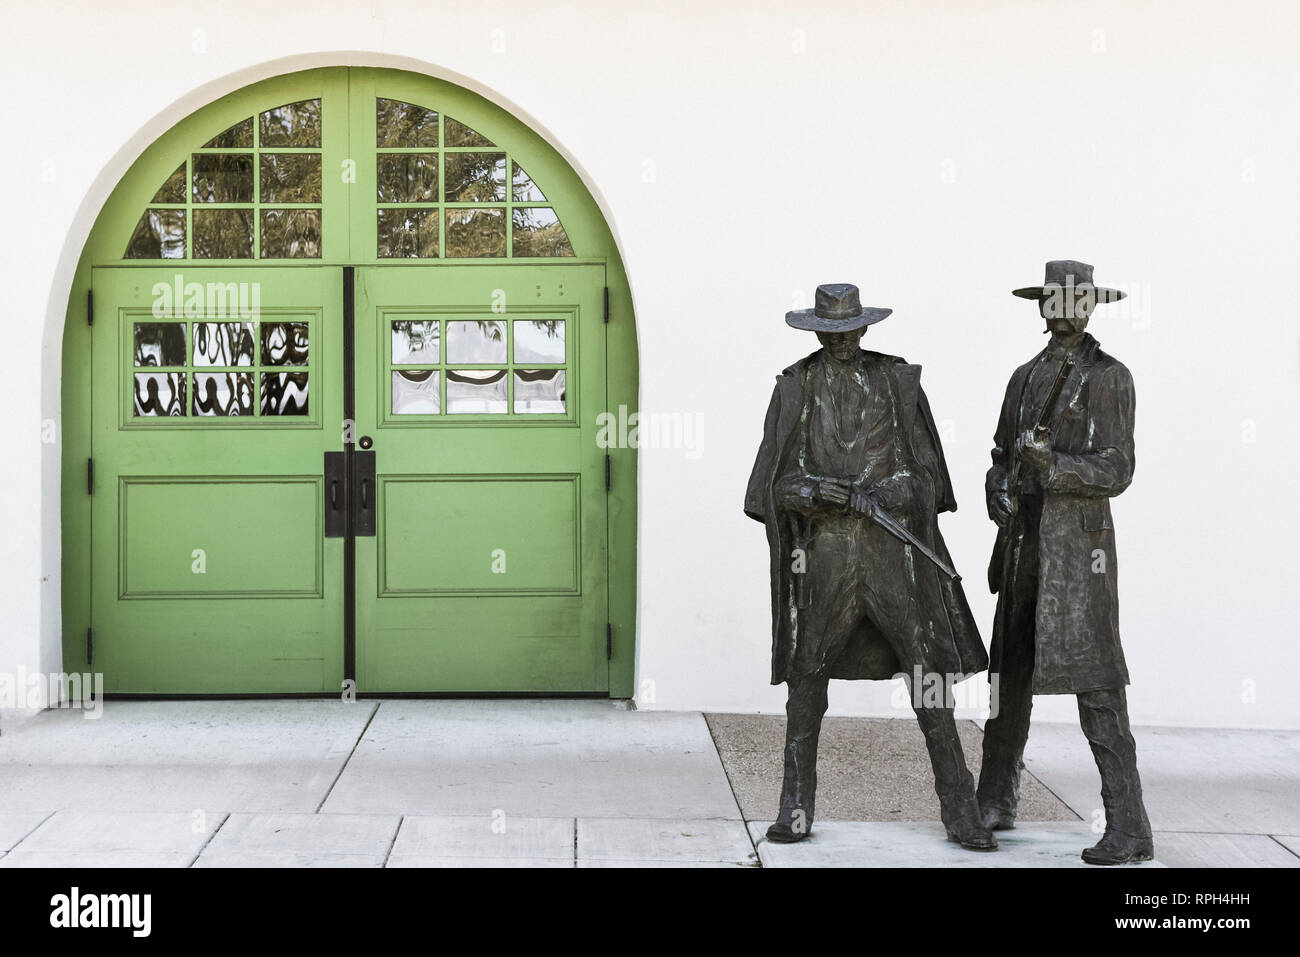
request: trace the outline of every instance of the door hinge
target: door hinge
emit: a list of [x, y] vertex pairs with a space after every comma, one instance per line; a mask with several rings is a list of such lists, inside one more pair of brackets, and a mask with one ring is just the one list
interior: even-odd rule
[[93, 326], [94, 315], [93, 298], [93, 290], [88, 289], [87, 292], [86, 315], [88, 326]]
[[612, 660], [613, 646], [613, 628], [612, 623], [607, 622], [606, 631], [606, 656], [607, 660]]
[[610, 322], [610, 290], [608, 286], [604, 287], [603, 300], [603, 320], [606, 325]]
[[88, 458], [86, 475], [87, 479], [87, 494], [93, 495], [94, 489], [94, 465], [93, 458]]
[[94, 632], [93, 627], [88, 627], [86, 634], [86, 654], [88, 666], [93, 664], [94, 652]]
[[605, 457], [604, 469], [605, 489], [608, 493], [612, 488], [612, 465], [611, 456], [607, 453]]

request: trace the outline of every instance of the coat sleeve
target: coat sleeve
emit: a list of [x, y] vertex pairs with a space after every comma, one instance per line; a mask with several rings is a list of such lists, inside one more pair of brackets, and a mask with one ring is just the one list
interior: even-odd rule
[[[1014, 443], [1019, 390], [1016, 386], [1020, 375], [1013, 375], [1008, 383], [994, 437], [994, 444], [991, 452], [992, 464], [986, 475], [986, 506], [990, 502], [996, 493], [1007, 491]], [[993, 518], [991, 504], [989, 510], [989, 517]]]
[[778, 438], [777, 433], [781, 410], [780, 385], [778, 381], [771, 398], [765, 419], [763, 436], [749, 480], [745, 497], [744, 514], [757, 521], [764, 522], [772, 507], [771, 501], [772, 483], [776, 462]]
[[1122, 364], [1116, 363], [1104, 371], [1097, 386], [1089, 396], [1089, 416], [1092, 429], [1092, 449], [1088, 452], [1073, 454], [1055, 452], [1044, 486], [1049, 493], [1094, 496], [1116, 496], [1131, 484], [1135, 465], [1133, 432], [1134, 428], [1135, 396], [1131, 374]]

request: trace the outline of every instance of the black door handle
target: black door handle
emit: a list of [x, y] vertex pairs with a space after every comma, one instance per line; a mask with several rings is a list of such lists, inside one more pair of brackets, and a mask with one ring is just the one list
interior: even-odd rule
[[375, 487], [376, 483], [376, 453], [372, 451], [358, 451], [353, 452], [353, 478], [358, 494], [353, 504], [353, 516], [352, 531], [356, 537], [373, 537], [376, 533]]
[[329, 485], [328, 499], [324, 508], [324, 537], [329, 538], [342, 538], [345, 534], [345, 513], [339, 500], [339, 488], [345, 480], [345, 457], [343, 452], [324, 452], [324, 479]]

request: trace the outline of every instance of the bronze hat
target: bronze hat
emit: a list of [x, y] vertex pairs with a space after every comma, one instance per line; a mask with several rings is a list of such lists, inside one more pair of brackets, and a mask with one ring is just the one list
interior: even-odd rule
[[1049, 296], [1058, 295], [1064, 290], [1092, 291], [1096, 303], [1104, 303], [1118, 301], [1126, 297], [1126, 293], [1121, 290], [1095, 286], [1093, 282], [1093, 266], [1079, 261], [1064, 260], [1046, 262], [1044, 285], [1024, 287], [1013, 290], [1013, 295], [1022, 298], [1040, 300]]
[[818, 332], [843, 332], [852, 331], [880, 321], [892, 313], [892, 308], [861, 307], [858, 287], [845, 283], [819, 285], [816, 290], [814, 308], [787, 312], [786, 321], [792, 328]]

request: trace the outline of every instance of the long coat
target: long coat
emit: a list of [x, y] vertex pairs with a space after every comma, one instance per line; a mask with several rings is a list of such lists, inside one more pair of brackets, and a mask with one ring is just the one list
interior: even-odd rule
[[[1129, 680], [1119, 635], [1115, 537], [1109, 499], [1127, 489], [1134, 473], [1134, 389], [1131, 375], [1123, 364], [1104, 353], [1091, 335], [1086, 336], [1057, 402], [1052, 436], [1053, 464], [1041, 483], [1044, 501], [1038, 527], [1027, 527], [1021, 511], [1008, 528], [1000, 528], [989, 568], [989, 588], [999, 595], [991, 652], [991, 674], [1000, 671], [1006, 624], [1012, 617], [1006, 603], [1025, 599], [1004, 583], [1005, 569], [1012, 567], [1013, 580], [1033, 580], [1030, 568], [1015, 574], [1025, 535], [1036, 538], [1038, 554], [1033, 693], [1071, 693], [1124, 687]], [[1006, 491], [1017, 435], [1033, 425], [1039, 410], [1025, 408], [1025, 384], [1039, 357], [1018, 368], [1008, 384], [996, 433], [992, 467], [987, 474], [986, 493]]]
[[[785, 513], [777, 507], [775, 485], [797, 456], [805, 372], [820, 350], [791, 365], [778, 376], [766, 416], [763, 437], [748, 484], [744, 508], [746, 515], [765, 524], [769, 546], [772, 617], [772, 685], [787, 680], [795, 656], [797, 635], [796, 584], [792, 564], [795, 542]], [[957, 509], [935, 422], [919, 382], [921, 368], [897, 357], [864, 351], [864, 358], [881, 363], [887, 373], [899, 411], [904, 451], [919, 474], [929, 478], [935, 509], [923, 515], [894, 515], [951, 566], [951, 559], [938, 528], [937, 513]], [[913, 564], [917, 571], [917, 607], [929, 617], [937, 640], [930, 661], [920, 663], [928, 674], [969, 675], [985, 670], [988, 658], [960, 583], [953, 583], [922, 556], [916, 554]], [[891, 646], [870, 622], [863, 622], [828, 671], [830, 678], [889, 680], [902, 670]]]

